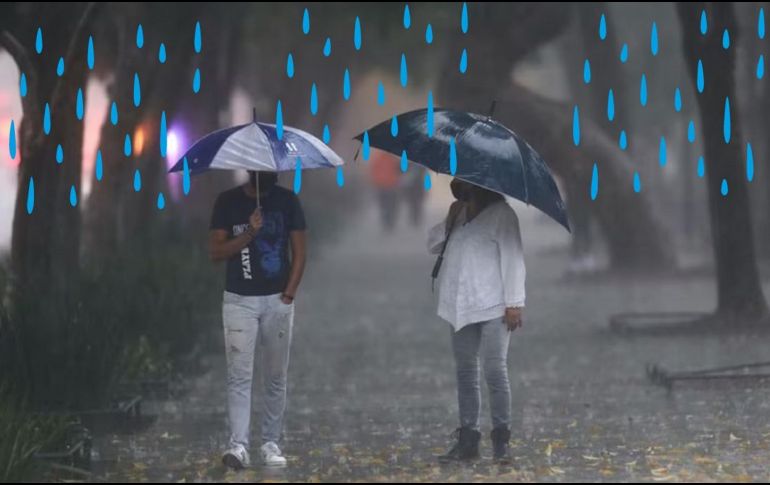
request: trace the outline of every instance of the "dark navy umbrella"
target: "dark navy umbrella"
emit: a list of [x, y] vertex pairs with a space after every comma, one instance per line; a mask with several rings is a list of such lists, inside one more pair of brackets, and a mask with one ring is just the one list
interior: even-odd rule
[[517, 199], [537, 208], [570, 230], [564, 203], [547, 165], [536, 151], [524, 140], [512, 131], [489, 117], [476, 114], [438, 109], [422, 109], [398, 115], [395, 119], [381, 123], [354, 138], [366, 144], [402, 157], [405, 151], [408, 160], [440, 173], [449, 174], [468, 182]]

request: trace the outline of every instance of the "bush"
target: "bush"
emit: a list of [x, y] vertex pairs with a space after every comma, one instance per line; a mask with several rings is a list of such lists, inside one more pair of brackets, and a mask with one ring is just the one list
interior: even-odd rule
[[23, 407], [12, 398], [7, 391], [0, 389], [0, 482], [7, 483], [29, 480], [34, 470], [34, 454], [52, 444], [62, 440], [68, 424], [64, 418], [58, 417], [46, 417], [36, 416], [22, 411]]

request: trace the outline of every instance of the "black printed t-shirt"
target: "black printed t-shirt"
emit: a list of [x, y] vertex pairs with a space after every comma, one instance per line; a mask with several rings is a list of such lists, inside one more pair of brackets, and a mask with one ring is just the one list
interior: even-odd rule
[[[304, 214], [297, 196], [292, 192], [280, 186], [274, 186], [260, 197], [263, 225], [249, 245], [226, 262], [226, 291], [246, 296], [260, 296], [271, 295], [283, 292], [288, 282], [290, 268], [289, 247], [289, 236], [291, 231], [302, 231], [306, 229]], [[242, 185], [220, 194], [215, 203], [212, 215], [210, 229], [226, 230], [231, 238], [238, 236], [247, 230], [249, 217], [256, 208], [256, 198], [247, 196]]]

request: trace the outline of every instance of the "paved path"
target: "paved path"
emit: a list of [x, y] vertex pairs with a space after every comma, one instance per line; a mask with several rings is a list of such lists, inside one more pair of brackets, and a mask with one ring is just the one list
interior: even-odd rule
[[[377, 218], [367, 212], [354, 231], [340, 236], [337, 247], [315, 254], [299, 299], [290, 376], [290, 404], [285, 451], [291, 458], [287, 471], [270, 473], [258, 468], [240, 473], [224, 472], [218, 460], [226, 439], [224, 404], [224, 356], [212, 356], [210, 372], [192, 382], [192, 390], [183, 400], [156, 404], [159, 420], [149, 430], [132, 436], [108, 436], [95, 443], [102, 459], [98, 476], [108, 479], [178, 481], [239, 481], [274, 480], [305, 481], [404, 480], [569, 481], [769, 480], [770, 436], [770, 388], [686, 386], [669, 393], [646, 382], [643, 365], [655, 361], [676, 369], [768, 359], [767, 341], [742, 337], [723, 339], [705, 337], [623, 340], [607, 332], [607, 316], [620, 311], [712, 309], [713, 285], [708, 279], [653, 281], [567, 281], [562, 277], [567, 264], [564, 238], [556, 226], [528, 213], [522, 217], [528, 261], [528, 307], [525, 328], [514, 336], [509, 362], [514, 396], [513, 452], [519, 469], [497, 467], [485, 459], [473, 466], [438, 467], [434, 458], [444, 447], [457, 419], [448, 327], [434, 316], [429, 274], [433, 261], [423, 253], [423, 230], [404, 230], [385, 237], [368, 222]], [[483, 454], [489, 456], [488, 420], [485, 416]]]

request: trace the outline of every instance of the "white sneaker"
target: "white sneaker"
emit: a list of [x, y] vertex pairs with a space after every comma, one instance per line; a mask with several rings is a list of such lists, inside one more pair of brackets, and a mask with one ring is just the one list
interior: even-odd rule
[[225, 452], [222, 458], [222, 461], [225, 466], [237, 470], [241, 470], [249, 466], [250, 466], [250, 459], [249, 454], [245, 447], [239, 444], [232, 447]]
[[260, 448], [263, 464], [267, 467], [284, 467], [288, 464], [286, 460], [277, 444], [273, 442], [267, 442]]

